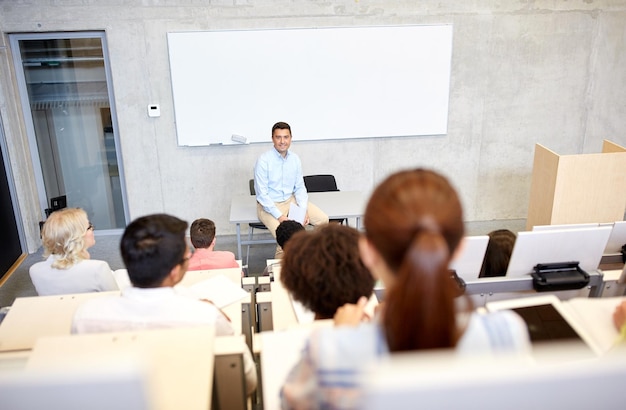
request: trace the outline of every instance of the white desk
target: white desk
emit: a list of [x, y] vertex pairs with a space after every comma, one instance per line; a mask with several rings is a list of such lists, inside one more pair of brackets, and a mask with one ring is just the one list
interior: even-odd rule
[[[32, 349], [37, 339], [44, 336], [70, 335], [74, 313], [79, 305], [88, 299], [119, 294], [119, 290], [110, 292], [96, 292], [66, 295], [26, 297], [16, 299], [6, 317], [0, 325], [0, 352], [27, 350]], [[244, 334], [249, 342], [251, 338], [250, 296], [222, 309], [230, 319], [236, 334]], [[184, 284], [188, 286], [212, 276], [215, 272], [209, 271], [196, 271], [185, 277]], [[233, 268], [230, 277], [240, 275], [238, 268]], [[224, 270], [217, 271], [223, 275]]]
[[[331, 192], [326, 192], [308, 193], [309, 201], [313, 203], [326, 213], [330, 219], [356, 218], [356, 228], [360, 229], [360, 220], [364, 212], [366, 204], [366, 199], [362, 193], [357, 191], [335, 191]], [[258, 223], [260, 222], [257, 215], [257, 204], [255, 196], [247, 195], [232, 197], [229, 222], [236, 224], [237, 244], [237, 258], [242, 259], [241, 245], [275, 243], [275, 239], [253, 239], [241, 240], [241, 224]]]
[[69, 335], [74, 313], [79, 305], [88, 299], [115, 295], [119, 295], [119, 290], [109, 292], [98, 292], [64, 295], [42, 296], [16, 298], [8, 314], [0, 325], [0, 352], [27, 350], [32, 349], [37, 339], [44, 336], [54, 336]]
[[[212, 394], [214, 361], [213, 351], [214, 337], [214, 329], [210, 326], [128, 332], [59, 336], [42, 338], [37, 341], [26, 366], [26, 371], [39, 372], [46, 370], [63, 371], [75, 368], [89, 369], [96, 374], [100, 369], [115, 361], [125, 362], [135, 359], [144, 368], [149, 384], [152, 401], [156, 409], [206, 409], [210, 407]], [[180, 348], [172, 349], [172, 345]]]
[[[74, 313], [79, 304], [90, 298], [120, 294], [115, 292], [86, 293], [72, 295], [17, 298], [7, 316], [0, 326], [0, 374], [20, 370], [30, 363], [32, 349], [42, 340], [52, 337], [64, 338], [77, 337], [84, 341], [86, 337], [92, 337], [98, 340], [106, 340], [108, 333], [81, 335], [70, 335], [71, 324]], [[235, 303], [225, 308], [225, 312], [231, 319], [236, 333], [244, 332], [245, 336], [220, 336], [211, 340], [215, 347], [215, 370], [220, 376], [216, 386], [216, 401], [224, 405], [220, 408], [246, 408], [239, 404], [246, 402], [243, 349], [248, 349], [245, 338], [251, 338], [249, 326], [247, 333], [244, 324], [243, 306], [249, 312], [250, 299], [245, 303]], [[190, 350], [188, 342], [184, 346], [183, 352]], [[130, 335], [151, 331], [123, 333]], [[209, 356], [204, 352], [200, 357]], [[167, 344], [171, 347], [178, 344]], [[173, 405], [168, 408], [178, 408]], [[204, 345], [204, 349], [211, 348]], [[173, 351], [180, 353], [178, 349]], [[185, 376], [180, 380], [186, 380]]]

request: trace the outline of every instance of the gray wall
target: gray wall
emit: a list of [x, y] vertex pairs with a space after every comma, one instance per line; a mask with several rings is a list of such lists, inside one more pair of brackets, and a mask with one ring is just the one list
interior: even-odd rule
[[[191, 221], [199, 216], [213, 218], [218, 225], [218, 234], [235, 233], [228, 221], [230, 196], [247, 193], [255, 157], [270, 147], [270, 143], [244, 146], [177, 147], [176, 140], [166, 38], [167, 31], [453, 23], [454, 31], [448, 136], [428, 137], [298, 142], [298, 125], [293, 123], [294, 149], [301, 157], [305, 174], [335, 173], [340, 189], [369, 191], [389, 173], [404, 167], [430, 166], [448, 175], [461, 192], [468, 221], [526, 218], [534, 145], [540, 143], [560, 154], [600, 152], [603, 138], [626, 146], [626, 1], [467, 1], [403, 0], [271, 1], [129, 0], [0, 0], [0, 111], [4, 124], [30, 251], [39, 246], [36, 222], [41, 219], [28, 147], [15, 84], [8, 33], [77, 30], [106, 30], [131, 218], [154, 212], [169, 212]], [[258, 64], [272, 64], [283, 69], [289, 68], [289, 57], [277, 53]], [[161, 118], [148, 118], [147, 104], [160, 103]], [[268, 96], [268, 104], [274, 98], [289, 98], [289, 89]], [[272, 123], [290, 118], [267, 118], [268, 142]]]

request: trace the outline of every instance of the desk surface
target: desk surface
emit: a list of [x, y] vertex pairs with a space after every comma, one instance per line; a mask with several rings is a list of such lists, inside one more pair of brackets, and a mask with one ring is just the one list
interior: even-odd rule
[[[0, 352], [32, 349], [37, 339], [44, 336], [66, 335], [70, 334], [73, 316], [79, 304], [89, 299], [103, 296], [118, 295], [120, 291], [97, 292], [67, 295], [26, 297], [16, 299], [6, 317], [0, 325]], [[236, 334], [241, 334], [242, 324], [242, 303], [250, 303], [250, 296], [222, 309], [229, 318]], [[215, 275], [213, 271], [188, 272], [182, 284], [188, 286]], [[237, 267], [230, 270], [217, 270], [218, 274], [222, 274], [226, 271], [230, 272], [230, 277], [234, 280], [236, 276], [240, 282], [240, 271]]]
[[214, 357], [213, 353], [214, 329], [210, 326], [196, 327], [152, 330], [136, 332], [127, 332], [46, 337], [38, 340], [29, 358], [26, 370], [40, 372], [44, 370], [55, 371], [74, 369], [92, 370], [96, 374], [102, 368], [107, 366], [111, 363], [136, 360], [145, 372], [151, 388], [153, 403], [156, 409], [210, 409], [213, 380]]
[[17, 298], [0, 326], [0, 352], [32, 349], [37, 339], [43, 336], [68, 335], [71, 331], [71, 325], [74, 313], [79, 305], [88, 299], [119, 294], [119, 290], [110, 292], [98, 292], [64, 295], [27, 297]]
[[280, 409], [280, 390], [286, 379], [291, 369], [296, 365], [300, 358], [303, 349], [311, 331], [317, 327], [332, 326], [333, 320], [321, 320], [305, 325], [299, 325], [286, 330], [266, 332], [260, 333], [258, 340], [261, 362], [261, 367], [264, 409], [267, 410], [276, 410]]
[[[366, 204], [366, 199], [362, 193], [358, 191], [334, 191], [332, 192], [324, 192], [308, 193], [309, 197], [309, 201], [313, 203], [326, 213], [331, 218], [357, 218], [362, 216], [364, 212]], [[257, 215], [256, 197], [249, 195], [240, 195], [232, 198], [231, 203], [230, 215], [229, 219], [231, 223], [244, 223], [259, 222]]]

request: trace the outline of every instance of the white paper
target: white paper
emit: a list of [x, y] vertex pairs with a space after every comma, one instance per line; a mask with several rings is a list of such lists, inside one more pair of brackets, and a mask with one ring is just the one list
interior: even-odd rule
[[211, 301], [219, 308], [223, 308], [244, 298], [250, 295], [244, 290], [235, 284], [224, 275], [218, 275], [194, 284], [188, 287], [188, 290], [195, 296], [201, 299], [205, 299]]
[[[293, 299], [290, 294], [290, 297], [294, 311], [299, 324], [309, 324], [314, 322], [315, 313], [311, 311], [305, 307], [299, 302]], [[372, 294], [367, 303], [364, 309], [364, 313], [371, 319], [374, 318], [376, 306], [378, 305], [378, 301], [375, 295], [376, 294]]]
[[117, 284], [119, 289], [122, 290], [127, 287], [128, 287], [132, 286], [127, 271], [127, 269], [119, 269], [112, 272], [112, 273]]
[[288, 215], [289, 219], [294, 220], [298, 222], [303, 225], [304, 225], [304, 221], [306, 213], [305, 210], [296, 204], [292, 202], [290, 205], [290, 209]]
[[598, 345], [601, 349], [603, 353], [608, 351], [615, 345], [619, 338], [619, 334], [612, 321], [612, 316], [615, 309], [624, 299], [623, 297], [616, 297], [612, 298], [573, 298], [564, 303], [569, 309], [570, 313], [582, 326], [586, 330], [588, 334]]
[[313, 312], [306, 308], [299, 302], [293, 299], [292, 300], [292, 304], [298, 323], [303, 324], [308, 324], [313, 323], [315, 315]]

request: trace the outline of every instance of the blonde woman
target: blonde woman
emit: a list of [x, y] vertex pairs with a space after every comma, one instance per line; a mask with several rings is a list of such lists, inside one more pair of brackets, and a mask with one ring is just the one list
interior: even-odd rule
[[45, 261], [34, 264], [30, 269], [30, 277], [39, 296], [117, 290], [118, 287], [107, 262], [96, 260], [91, 260], [88, 249], [95, 244], [94, 231], [94, 226], [90, 223], [84, 210], [77, 208], [67, 208], [53, 212], [43, 226], [42, 235]]

